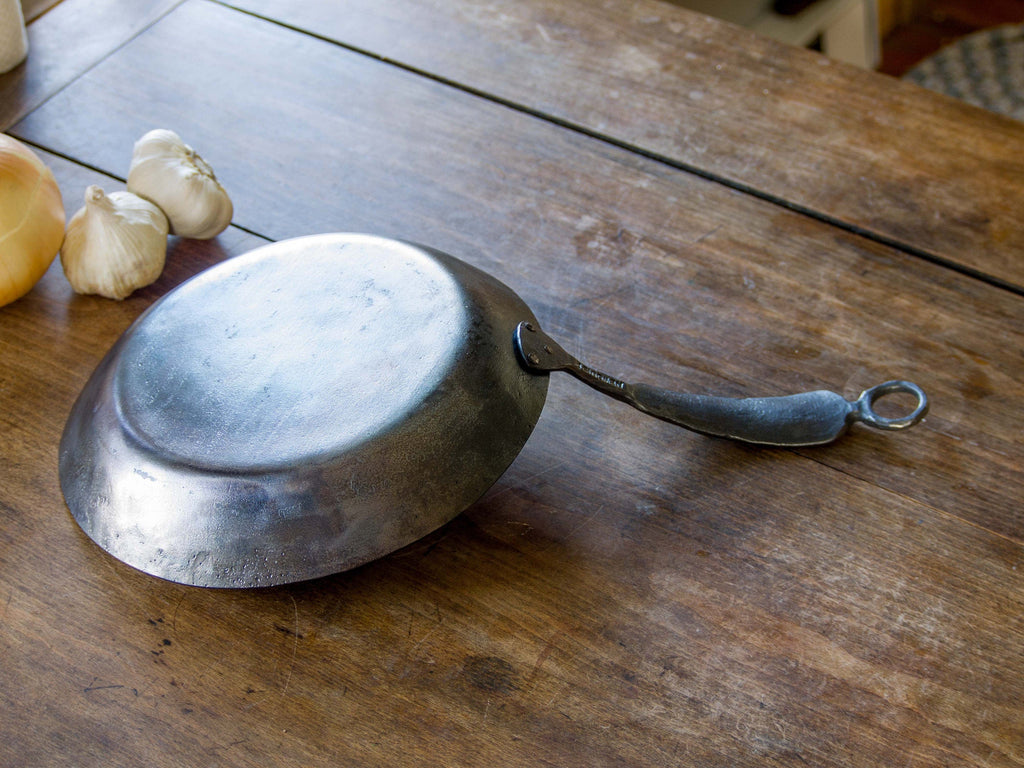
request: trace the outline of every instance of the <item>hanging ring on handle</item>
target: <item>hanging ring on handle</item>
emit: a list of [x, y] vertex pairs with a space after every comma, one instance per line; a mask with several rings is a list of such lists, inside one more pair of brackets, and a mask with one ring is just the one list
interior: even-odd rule
[[[908, 428], [920, 422], [928, 412], [929, 404], [927, 396], [921, 388], [912, 382], [900, 380], [888, 381], [865, 390], [855, 402], [849, 418], [853, 421], [860, 421], [869, 426], [884, 430], [899, 430]], [[875, 412], [874, 405], [877, 400], [892, 393], [905, 393], [914, 395], [917, 399], [916, 407], [906, 416], [891, 418], [881, 416]]]

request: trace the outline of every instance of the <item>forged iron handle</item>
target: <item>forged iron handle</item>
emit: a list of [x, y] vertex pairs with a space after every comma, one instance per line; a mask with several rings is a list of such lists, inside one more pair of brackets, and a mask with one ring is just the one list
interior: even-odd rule
[[[808, 446], [829, 443], [843, 434], [852, 423], [859, 421], [869, 426], [886, 430], [906, 429], [921, 421], [928, 411], [928, 400], [921, 388], [910, 382], [896, 380], [886, 382], [864, 391], [857, 400], [851, 402], [838, 393], [825, 390], [775, 397], [732, 398], [682, 393], [643, 384], [629, 384], [587, 366], [570, 355], [550, 337], [531, 323], [523, 322], [517, 327], [514, 339], [516, 351], [525, 367], [535, 371], [564, 370], [591, 386], [648, 414], [700, 433], [756, 444], [778, 446]], [[895, 419], [877, 415], [873, 405], [879, 398], [897, 392], [913, 394], [917, 399], [916, 407], [907, 415]]]

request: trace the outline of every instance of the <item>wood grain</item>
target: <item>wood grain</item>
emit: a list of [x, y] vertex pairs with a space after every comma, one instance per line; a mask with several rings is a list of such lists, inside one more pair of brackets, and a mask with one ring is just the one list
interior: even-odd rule
[[1019, 287], [1024, 286], [1024, 219], [1015, 201], [1024, 196], [1024, 124], [933, 94], [895, 79], [854, 68], [660, 1], [596, 4], [587, 0], [392, 0], [349, 3], [341, 13], [333, 5], [302, 0], [234, 0], [232, 4], [496, 97], [818, 215]]
[[[56, 264], [32, 293], [0, 310], [0, 738], [0, 765], [48, 764], [58, 755], [81, 765], [319, 765], [698, 766], [832, 765], [1015, 766], [1024, 761], [1024, 520], [1021, 516], [1023, 303], [1019, 295], [677, 168], [296, 32], [205, 2], [187, 2], [18, 123], [15, 133], [48, 149], [70, 214], [88, 182], [115, 188], [126, 173], [132, 141], [153, 126], [174, 127], [212, 163], [236, 202], [236, 226], [211, 243], [174, 240], [165, 277], [122, 303], [72, 295]], [[890, 436], [859, 429], [831, 447], [804, 451], [760, 450], [704, 438], [641, 416], [566, 377], [554, 378], [540, 424], [516, 462], [487, 495], [444, 529], [392, 556], [347, 574], [279, 589], [204, 591], [152, 579], [114, 561], [81, 533], [62, 504], [56, 473], [56, 446], [71, 402], [103, 353], [146, 306], [190, 274], [264, 241], [334, 229], [370, 231], [429, 243], [490, 271], [518, 291], [570, 351], [623, 378], [723, 394], [776, 394], [821, 386], [852, 394], [893, 374], [915, 379], [933, 395], [933, 413], [913, 432]]]
[[60, 3], [63, 0], [21, 0], [23, 15], [26, 23], [30, 23]]
[[[704, 180], [321, 42], [213, 6], [194, 2], [183, 7], [17, 125], [16, 134], [119, 177], [126, 174], [133, 140], [154, 126], [172, 126], [206, 157], [235, 196], [235, 224], [273, 240], [330, 230], [367, 231], [431, 244], [479, 265], [514, 287], [570, 348], [627, 378], [728, 395], [777, 394], [826, 387], [855, 397], [865, 387], [896, 376], [919, 380], [935, 397], [936, 441], [868, 438], [813, 455], [1019, 539], [1022, 533], [1014, 475], [1021, 458], [1015, 420], [1020, 394], [1021, 306], [1014, 296]], [[963, 458], [962, 477], [978, 494], [964, 499], [916, 468], [945, 468], [954, 456]], [[192, 82], [227, 54], [212, 43], [229, 36], [231, 68], [197, 92]], [[66, 114], [84, 122], [105, 120], [102, 138], [71, 130]], [[187, 57], [195, 69], [175, 68], [187, 30], [200, 30]], [[979, 464], [966, 459], [975, 441], [992, 450]], [[999, 473], [989, 488], [968, 475]], [[159, 82], [139, 73], [162, 72]]]
[[4, 130], [73, 80], [172, 8], [182, 0], [143, 0], [129, 4], [118, 0], [64, 0], [36, 19], [34, 14], [42, 9], [33, 9], [32, 21], [28, 24], [29, 54], [25, 62], [7, 73], [0, 75], [0, 130]]

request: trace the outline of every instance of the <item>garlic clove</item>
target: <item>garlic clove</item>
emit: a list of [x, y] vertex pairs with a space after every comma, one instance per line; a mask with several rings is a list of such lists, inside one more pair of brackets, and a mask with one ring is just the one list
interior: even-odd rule
[[127, 183], [128, 190], [154, 203], [163, 210], [169, 221], [171, 233], [187, 238], [208, 239], [216, 236], [229, 225], [233, 214], [232, 202], [211, 168], [200, 155], [171, 130], [157, 129], [147, 133], [135, 143]]
[[96, 294], [115, 299], [123, 299], [134, 291], [155, 281], [162, 272], [166, 257], [168, 222], [163, 212], [154, 204], [130, 192], [118, 191], [108, 195], [99, 187], [94, 185], [86, 188], [85, 205], [69, 221], [60, 255], [63, 270], [73, 289], [80, 294]]

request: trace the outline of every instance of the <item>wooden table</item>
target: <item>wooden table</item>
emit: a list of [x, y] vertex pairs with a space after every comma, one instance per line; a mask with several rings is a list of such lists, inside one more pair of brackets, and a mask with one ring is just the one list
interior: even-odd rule
[[[171, 239], [164, 277], [123, 302], [73, 295], [57, 262], [31, 293], [0, 311], [0, 764], [7, 766], [472, 766], [1024, 765], [1024, 439], [1024, 125], [653, 0], [351, 0], [343, 5], [305, 0], [69, 0], [32, 3], [29, 60], [0, 79], [0, 128], [36, 147], [58, 176], [70, 217], [89, 183], [121, 189], [135, 140], [152, 127], [174, 128], [212, 163], [235, 201], [234, 226], [212, 242]], [[370, 232], [428, 243], [494, 273], [526, 299], [549, 330], [592, 363], [624, 378], [723, 395], [771, 395], [826, 387], [848, 395], [893, 376], [918, 381], [934, 400], [926, 423], [899, 435], [857, 429], [829, 448], [761, 450], [703, 437], [645, 417], [564, 377], [554, 378], [540, 424], [512, 467], [484, 498], [428, 539], [353, 572], [284, 588], [211, 591], [164, 582], [126, 567], [93, 545], [69, 516], [58, 488], [56, 448], [69, 407], [103, 353], [146, 306], [197, 271], [270, 240], [334, 230]]]

